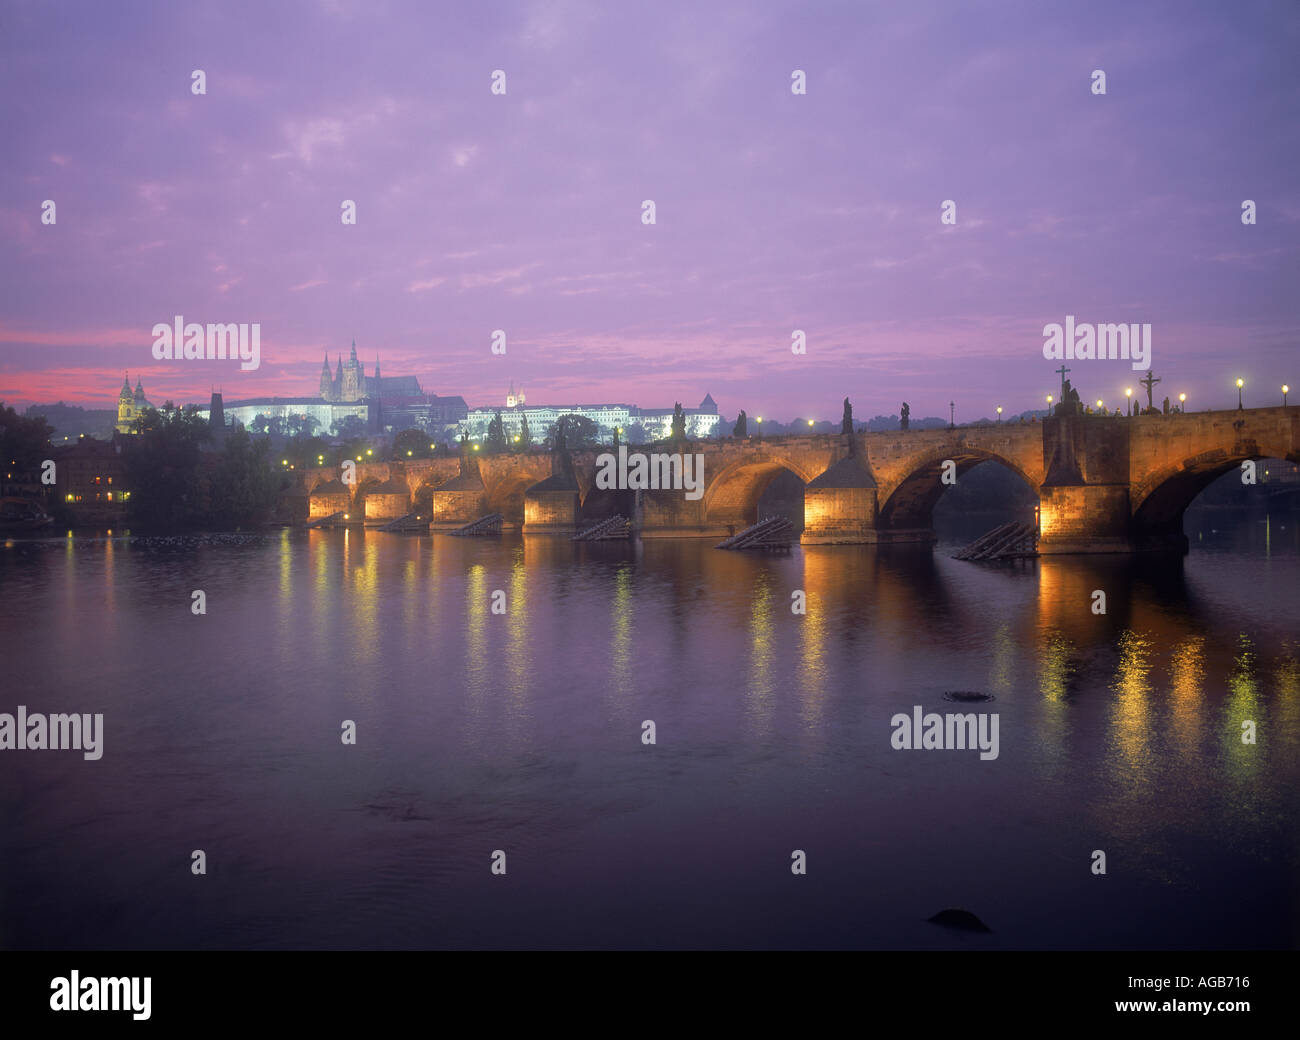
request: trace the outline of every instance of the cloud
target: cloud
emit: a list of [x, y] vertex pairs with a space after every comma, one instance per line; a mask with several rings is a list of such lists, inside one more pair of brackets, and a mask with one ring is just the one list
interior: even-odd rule
[[437, 287], [445, 283], [447, 279], [443, 277], [435, 277], [420, 281], [413, 281], [407, 288], [407, 293], [412, 293], [426, 291]]
[[344, 145], [344, 125], [341, 119], [324, 117], [308, 120], [305, 124], [289, 123], [283, 130], [291, 151], [275, 153], [272, 158], [285, 158], [295, 155], [305, 163], [310, 164], [317, 150], [324, 145]]
[[458, 282], [463, 290], [493, 286], [522, 277], [528, 271], [541, 265], [539, 261], [514, 268], [507, 269], [492, 273], [463, 275]]

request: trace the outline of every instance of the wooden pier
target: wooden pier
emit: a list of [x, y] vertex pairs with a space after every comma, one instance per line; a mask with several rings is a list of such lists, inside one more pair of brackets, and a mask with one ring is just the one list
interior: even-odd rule
[[626, 540], [630, 538], [632, 532], [630, 520], [619, 514], [599, 522], [583, 530], [572, 536], [571, 541], [593, 541]]
[[413, 513], [409, 513], [403, 516], [390, 521], [381, 526], [377, 529], [384, 532], [404, 533], [415, 532], [413, 533], [427, 532], [431, 520], [430, 516]]
[[1013, 521], [1000, 525], [955, 554], [953, 559], [982, 561], [1037, 557], [1038, 531], [1033, 523]]
[[782, 516], [771, 516], [733, 535], [717, 545], [715, 548], [733, 550], [758, 550], [768, 552], [790, 552], [794, 538], [793, 524], [789, 518]]
[[453, 536], [463, 537], [470, 536], [488, 536], [501, 534], [504, 517], [499, 513], [493, 513], [484, 516], [460, 528], [446, 532]]

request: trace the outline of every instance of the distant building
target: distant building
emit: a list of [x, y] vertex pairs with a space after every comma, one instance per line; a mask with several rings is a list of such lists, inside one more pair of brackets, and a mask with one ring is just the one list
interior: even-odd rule
[[124, 376], [124, 382], [120, 392], [118, 402], [117, 418], [114, 429], [119, 433], [131, 433], [135, 421], [140, 415], [145, 407], [153, 407], [145, 397], [139, 375], [133, 392], [130, 386], [129, 376]]
[[103, 441], [83, 436], [75, 444], [55, 450], [57, 495], [59, 500], [69, 507], [78, 524], [114, 524], [123, 518], [131, 492], [123, 486], [126, 470], [122, 452], [122, 442], [116, 435], [111, 441]]
[[[328, 354], [324, 357], [319, 380], [319, 396], [256, 398], [222, 404], [223, 425], [238, 423], [252, 429], [260, 416], [270, 420], [288, 421], [309, 418], [315, 421], [315, 432], [328, 437], [350, 417], [357, 417], [369, 432], [397, 432], [414, 427], [437, 436], [457, 427], [468, 412], [463, 398], [426, 394], [415, 376], [384, 377], [377, 357], [373, 376], [367, 376], [353, 340], [349, 360], [345, 363], [340, 354], [334, 373], [330, 373]], [[211, 422], [217, 401], [198, 413]]]
[[[459, 430], [473, 440], [486, 438], [488, 425], [500, 411], [508, 440], [518, 435], [526, 418], [531, 442], [543, 442], [561, 415], [577, 415], [589, 419], [598, 427], [602, 439], [612, 440], [616, 430], [622, 430], [621, 439], [653, 441], [670, 437], [673, 409], [642, 409], [635, 405], [617, 404], [527, 405], [523, 391], [516, 392], [512, 383], [503, 408], [482, 407], [469, 410]], [[685, 409], [687, 436], [695, 440], [717, 435], [720, 416], [711, 395], [707, 394], [697, 409]]]

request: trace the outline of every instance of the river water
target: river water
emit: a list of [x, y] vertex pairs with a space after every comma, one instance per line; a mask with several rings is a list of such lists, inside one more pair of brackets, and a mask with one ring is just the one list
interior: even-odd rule
[[[991, 566], [950, 560], [953, 544], [921, 550], [810, 546], [780, 558], [716, 551], [707, 540], [584, 545], [544, 536], [467, 539], [337, 531], [153, 540], [82, 536], [5, 544], [0, 556], [1, 711], [104, 713], [104, 757], [92, 762], [73, 750], [0, 753], [0, 946], [11, 948], [839, 947], [930, 948], [1295, 947], [1300, 930], [1300, 526], [1292, 516], [1189, 522], [1192, 551], [1185, 559], [1059, 558]], [[891, 717], [923, 710], [998, 713], [998, 758], [961, 750], [894, 750]], [[955, 932], [926, 921], [947, 906], [977, 913], [990, 933]], [[950, 703], [954, 690], [992, 695], [982, 704]], [[191, 873], [191, 852], [206, 852], [207, 875]], [[343, 720], [356, 723], [356, 745], [340, 741]], [[806, 853], [807, 874], [791, 873], [793, 851]], [[206, 593], [206, 615], [191, 612], [193, 590]], [[490, 872], [495, 849], [506, 854], [505, 876]], [[1244, 720], [1257, 724], [1257, 743], [1242, 744]], [[807, 614], [791, 612], [794, 591], [807, 594]], [[1094, 589], [1106, 592], [1106, 614], [1093, 614]], [[642, 743], [643, 721], [654, 720], [657, 743]], [[1106, 874], [1093, 873], [1094, 851], [1106, 853]]]

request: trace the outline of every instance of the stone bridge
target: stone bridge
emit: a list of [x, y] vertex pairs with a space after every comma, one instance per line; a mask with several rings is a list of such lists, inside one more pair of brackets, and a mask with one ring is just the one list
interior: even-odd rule
[[[580, 523], [619, 513], [632, 517], [641, 537], [723, 536], [756, 521], [761, 495], [778, 474], [788, 471], [804, 485], [804, 543], [868, 543], [934, 540], [930, 513], [945, 489], [943, 474], [949, 461], [957, 479], [974, 466], [993, 460], [1015, 471], [1040, 498], [1040, 553], [1072, 553], [1184, 547], [1182, 512], [1212, 480], [1250, 460], [1274, 457], [1300, 463], [1300, 409], [1275, 408], [1128, 417], [1077, 415], [1030, 423], [993, 423], [944, 429], [693, 442], [683, 450], [704, 456], [703, 495], [692, 501], [680, 490], [612, 490], [596, 488], [597, 452], [527, 453], [357, 464], [355, 485], [345, 485], [334, 468], [301, 471], [298, 491], [308, 493], [312, 517], [343, 511], [372, 523], [428, 508], [435, 529], [459, 526], [487, 513], [502, 512], [508, 525], [534, 532], [570, 532]], [[670, 453], [672, 445], [628, 446], [628, 455]]]

